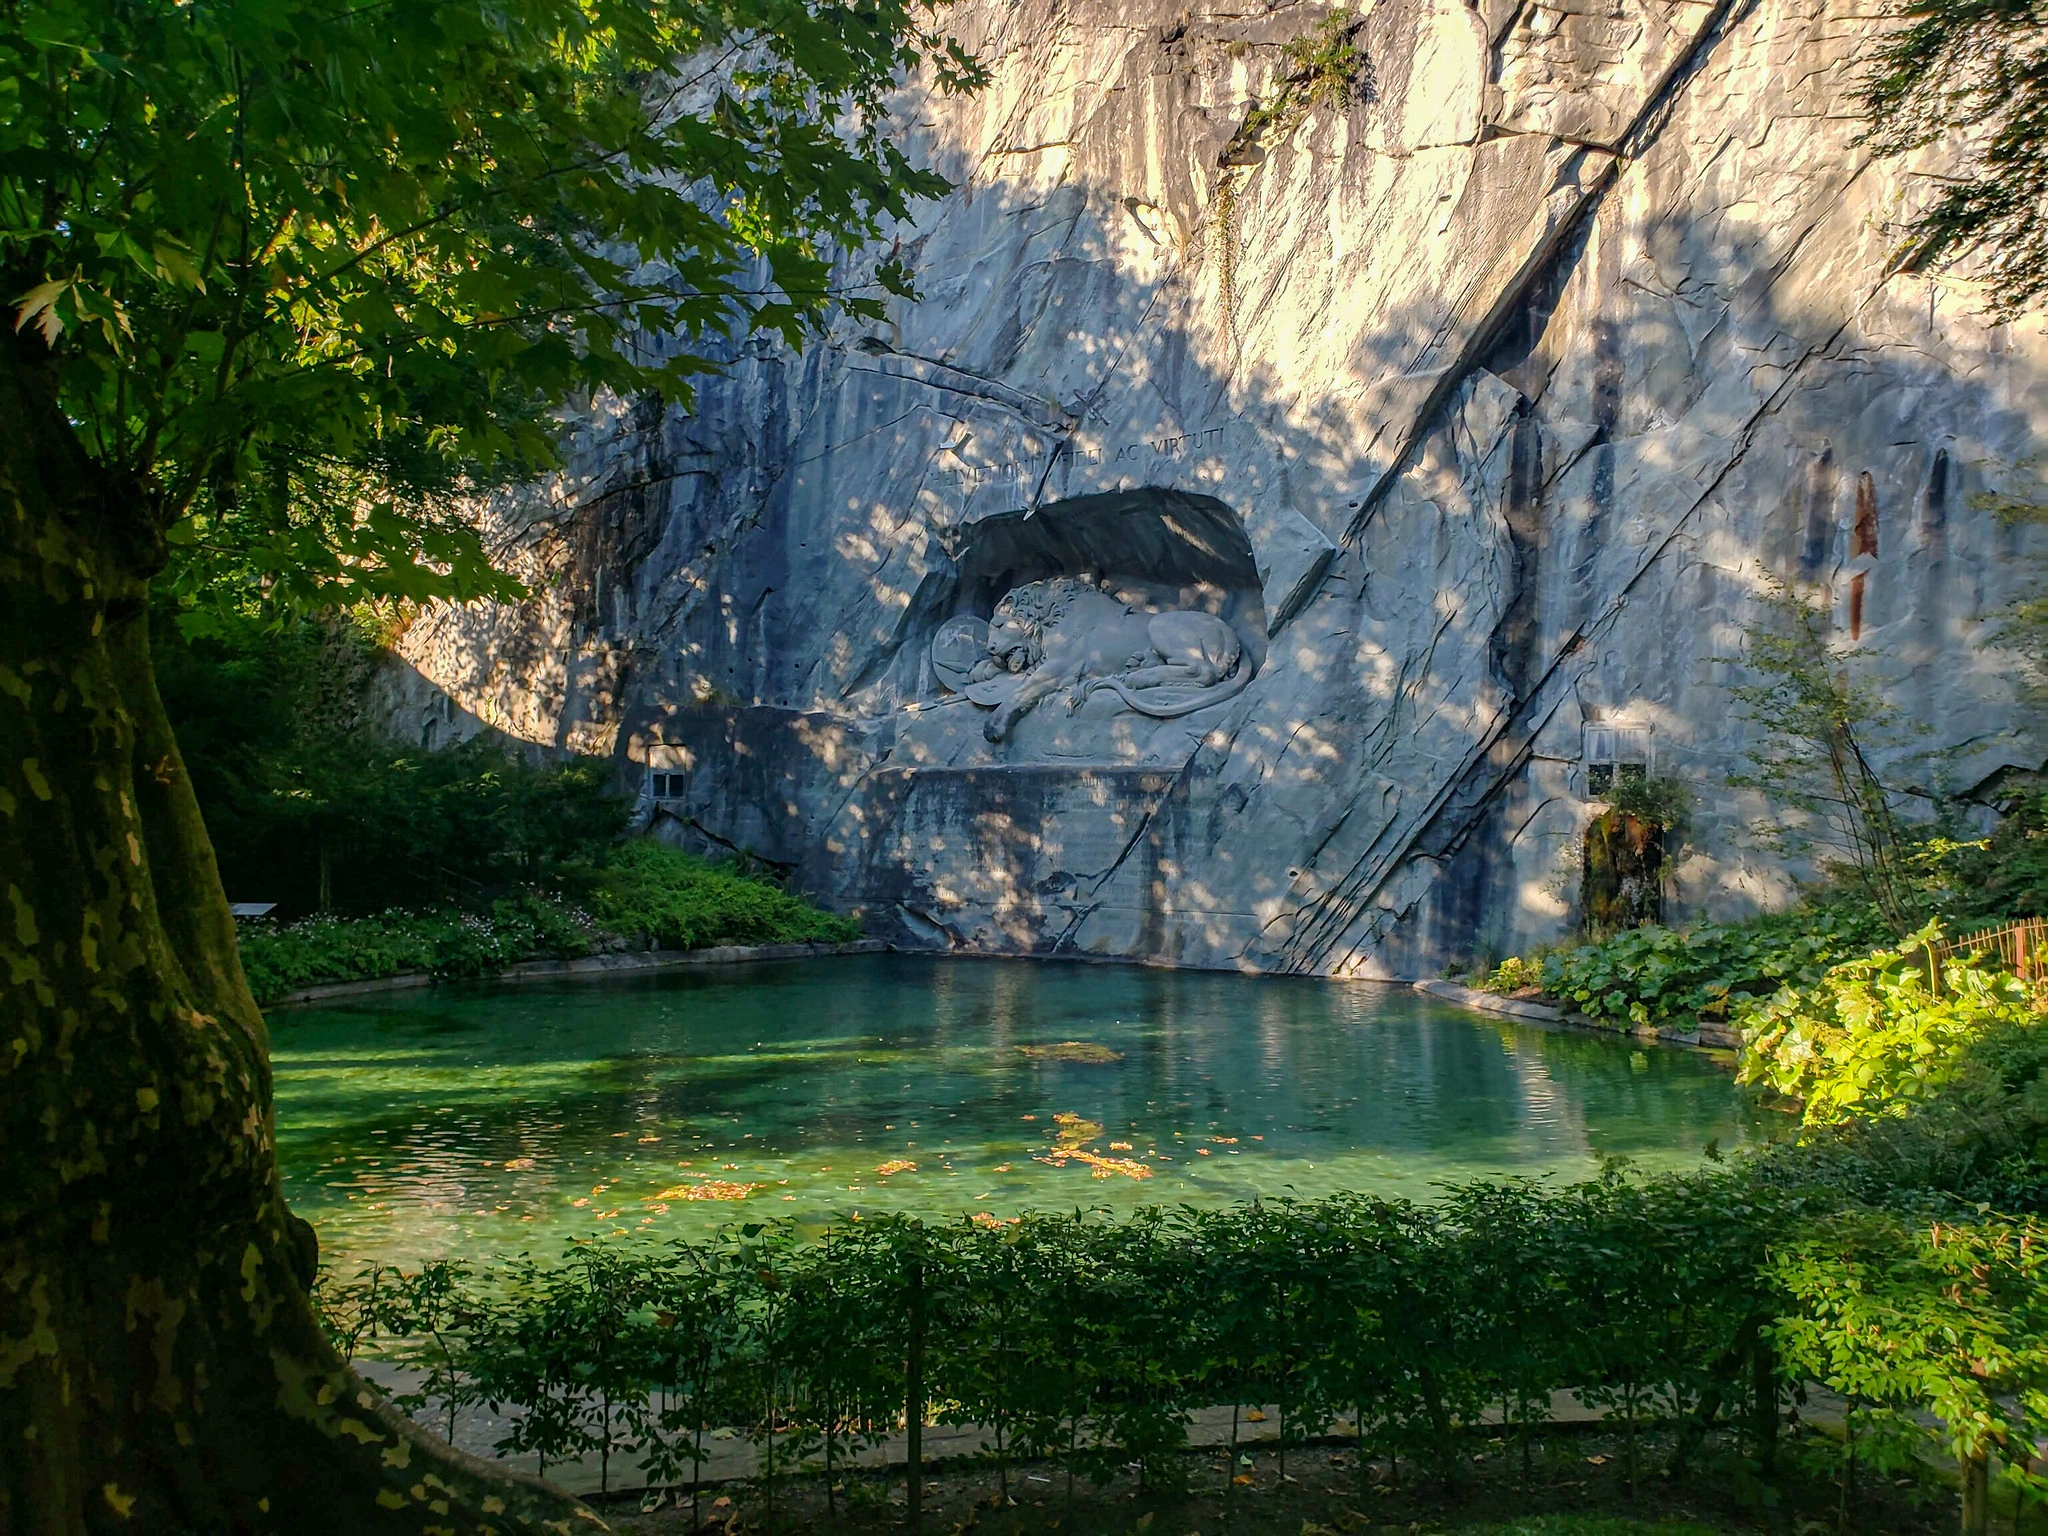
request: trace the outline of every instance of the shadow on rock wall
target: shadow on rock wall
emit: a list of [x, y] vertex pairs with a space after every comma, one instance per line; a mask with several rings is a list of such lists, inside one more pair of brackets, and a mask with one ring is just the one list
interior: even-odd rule
[[496, 509], [502, 537], [539, 583], [523, 610], [440, 610], [412, 630], [388, 687], [408, 735], [446, 726], [444, 694], [488, 724], [571, 750], [610, 751], [657, 829], [763, 856], [898, 940], [998, 952], [1066, 952], [1337, 975], [1401, 975], [1554, 937], [1572, 921], [1591, 751], [1636, 753], [1697, 786], [1704, 812], [1667, 909], [1721, 914], [1784, 898], [1794, 873], [1750, 846], [1743, 829], [1768, 808], [1724, 783], [1753, 739], [1725, 688], [1766, 571], [1795, 579], [1832, 611], [1848, 664], [1930, 728], [1892, 751], [1886, 771], [1923, 792], [1958, 791], [2047, 755], [1982, 622], [2029, 581], [2022, 536], [1983, 504], [2029, 493], [2047, 407], [2041, 329], [1982, 326], [1968, 285], [1888, 272], [1888, 224], [1922, 194], [1922, 167], [1870, 164], [1840, 99], [1852, 26], [1821, 3], [1679, 4], [1629, 0], [1599, 20], [1541, 3], [1381, 0], [1358, 30], [1376, 88], [1250, 141], [1239, 133], [1319, 9], [1168, 19], [1141, 6], [964, 5], [952, 13], [997, 75], [974, 101], [912, 100], [931, 157], [959, 186], [898, 240], [924, 291], [881, 326], [841, 329], [800, 355], [749, 343], [689, 416], [620, 405], [581, 428], [565, 475]]

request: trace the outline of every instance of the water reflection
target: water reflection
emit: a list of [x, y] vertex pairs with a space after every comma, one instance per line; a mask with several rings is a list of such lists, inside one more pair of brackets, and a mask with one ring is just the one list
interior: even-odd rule
[[[1348, 1186], [1424, 1196], [1435, 1182], [1492, 1173], [1587, 1175], [1605, 1155], [1662, 1167], [1694, 1162], [1710, 1138], [1732, 1146], [1755, 1132], [1726, 1073], [1695, 1054], [1486, 1021], [1397, 987], [1129, 968], [877, 956], [580, 985], [447, 988], [361, 1005], [280, 1014], [273, 1023], [280, 1149], [289, 1199], [315, 1223], [333, 1262], [552, 1249], [589, 1233], [701, 1233], [743, 1212], [817, 1220], [856, 1209], [900, 1208], [937, 1216], [1043, 1207], [1225, 1202], [1263, 1193], [1312, 1196]], [[1087, 1062], [1020, 1050], [1073, 1040], [1107, 1048], [1117, 1059]], [[1096, 1162], [1052, 1157], [1062, 1133]]]

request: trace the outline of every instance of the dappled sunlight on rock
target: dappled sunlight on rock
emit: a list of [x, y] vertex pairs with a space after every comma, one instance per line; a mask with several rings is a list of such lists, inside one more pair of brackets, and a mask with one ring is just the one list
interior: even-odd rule
[[[966, 951], [1131, 956], [1184, 965], [1385, 977], [1554, 940], [1577, 916], [1568, 860], [1596, 807], [1588, 735], [1626, 729], [1700, 793], [1690, 852], [1673, 867], [1672, 915], [1724, 914], [1782, 900], [1805, 869], [1746, 840], [1763, 801], [1726, 783], [1757, 738], [1725, 690], [1769, 579], [1799, 581], [1836, 628], [1845, 663], [1929, 730], [1886, 751], [1883, 771], [1916, 793], [1971, 788], [2048, 759], [2038, 722], [2015, 711], [2012, 660], [1985, 641], [2043, 537], [1992, 515], [1999, 500], [2030, 502], [2048, 416], [2042, 324], [1984, 325], [1974, 278], [1897, 270], [1897, 229], [1939, 187], [1945, 149], [1876, 164], [1855, 143], [1849, 28], [1802, 0], [1767, 0], [1734, 18], [1688, 0], [1619, 0], [1612, 13], [1390, 0], [1360, 10], [1349, 96], [1298, 114], [1271, 114], [1301, 14], [1127, 7], [1095, 15], [969, 0], [946, 19], [994, 68], [989, 90], [959, 100], [906, 88], [903, 142], [958, 184], [834, 276], [858, 288], [889, 251], [911, 264], [921, 293], [876, 322], [841, 320], [802, 354], [750, 344], [686, 414], [655, 401], [589, 401], [557, 477], [492, 499], [485, 514], [530, 600], [421, 614], [386, 679], [386, 714], [424, 748], [494, 729], [544, 750], [612, 754], [648, 828], [709, 851], [745, 850], [899, 943]], [[1004, 641], [998, 610], [1056, 582], [1087, 586], [1089, 623]]]

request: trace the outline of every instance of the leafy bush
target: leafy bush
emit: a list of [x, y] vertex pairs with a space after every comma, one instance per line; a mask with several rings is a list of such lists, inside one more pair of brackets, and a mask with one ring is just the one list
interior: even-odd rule
[[482, 913], [446, 906], [412, 911], [395, 909], [363, 918], [312, 917], [273, 931], [245, 931], [239, 944], [244, 970], [258, 1003], [273, 1002], [303, 987], [424, 972], [446, 980], [494, 975], [523, 960], [572, 958], [590, 953], [608, 935], [682, 950], [725, 944], [848, 942], [860, 935], [858, 925], [768, 884], [647, 839], [614, 848], [586, 880], [574, 882], [583, 902], [532, 892], [492, 903]]
[[1481, 990], [1501, 995], [1509, 995], [1531, 987], [1540, 986], [1542, 981], [1542, 964], [1540, 960], [1520, 957], [1508, 957], [1480, 982]]
[[2048, 1496], [2048, 1480], [2030, 1466], [2036, 1442], [2048, 1424], [2048, 1231], [2035, 1219], [1982, 1218], [1964, 1223], [1910, 1220], [1886, 1211], [1855, 1211], [1827, 1217], [1775, 1247], [1767, 1273], [1791, 1303], [1770, 1330], [1786, 1366], [1844, 1396], [1848, 1414], [1845, 1453], [1881, 1468], [1911, 1466], [1930, 1440], [1924, 1415], [1940, 1420], [1938, 1434], [1965, 1470], [1965, 1530], [1972, 1529], [1972, 1504], [1982, 1517], [1988, 1458], [1995, 1452], [2008, 1456], [2007, 1479], [2036, 1501]]
[[1730, 1016], [1745, 1000], [1771, 994], [1784, 984], [1809, 984], [1834, 963], [1864, 952], [1891, 935], [1872, 910], [1847, 905], [1767, 915], [1738, 924], [1705, 924], [1686, 932], [1655, 926], [1622, 931], [1605, 940], [1545, 957], [1540, 982], [1545, 994], [1570, 1003], [1589, 1019], [1621, 1028]]
[[272, 931], [243, 932], [238, 943], [244, 970], [258, 1003], [272, 1002], [302, 987], [423, 972], [448, 980], [495, 974], [524, 959], [571, 958], [591, 952], [596, 930], [588, 917], [558, 901], [531, 895], [494, 903], [484, 914], [447, 908], [410, 912], [396, 909], [365, 918], [315, 917]]
[[192, 641], [165, 624], [156, 637], [161, 688], [231, 897], [276, 902], [289, 915], [334, 911], [361, 916], [399, 905], [478, 904], [528, 884], [557, 882], [585, 866], [622, 831], [631, 808], [611, 790], [613, 771], [608, 760], [532, 763], [491, 734], [439, 752], [394, 741], [373, 729], [370, 688], [383, 654], [370, 615], [356, 614]]
[[1851, 1117], [1903, 1113], [1911, 1103], [1928, 1098], [1954, 1078], [1973, 1048], [1996, 1032], [2035, 1025], [2031, 987], [2014, 977], [1974, 963], [1952, 961], [1940, 967], [1941, 987], [1932, 985], [1928, 947], [1941, 937], [1932, 925], [1907, 944], [1833, 966], [1811, 985], [1786, 987], [1746, 1014], [1740, 1078], [1804, 1100], [1807, 1124], [1828, 1124]]
[[[449, 1270], [432, 1282], [373, 1268], [349, 1283], [324, 1282], [322, 1299], [338, 1337], [431, 1365], [444, 1394], [523, 1410], [502, 1447], [556, 1458], [637, 1451], [651, 1478], [680, 1478], [697, 1462], [702, 1424], [743, 1428], [779, 1466], [831, 1457], [885, 1434], [913, 1396], [942, 1422], [999, 1427], [999, 1452], [1057, 1458], [1071, 1476], [1105, 1480], [1133, 1461], [1158, 1481], [1179, 1477], [1190, 1408], [1279, 1404], [1281, 1455], [1340, 1419], [1359, 1425], [1368, 1447], [1451, 1470], [1493, 1403], [1548, 1404], [1552, 1388], [1571, 1386], [1610, 1406], [1629, 1434], [1675, 1396], [1683, 1414], [1743, 1392], [1770, 1296], [1758, 1282], [1770, 1221], [1787, 1203], [1720, 1171], [1648, 1182], [1614, 1176], [1566, 1190], [1519, 1183], [1468, 1186], [1435, 1207], [1347, 1194], [1308, 1204], [1279, 1199], [1223, 1211], [1145, 1211], [1121, 1223], [1081, 1213], [929, 1226], [900, 1215], [844, 1222], [808, 1242], [786, 1223], [747, 1223], [707, 1243], [576, 1245], [565, 1264], [505, 1266], [488, 1287]], [[376, 1296], [418, 1299], [434, 1319], [464, 1319], [462, 1339], [408, 1337], [401, 1310], [378, 1314]], [[372, 1338], [359, 1321], [367, 1312], [387, 1325]]]
[[1688, 782], [1673, 775], [1648, 776], [1637, 772], [1617, 776], [1602, 796], [1612, 810], [1656, 825], [1672, 836], [1672, 842], [1681, 841], [1688, 830], [1696, 796]]
[[585, 899], [594, 917], [612, 932], [646, 936], [665, 948], [690, 949], [715, 945], [806, 942], [841, 943], [858, 938], [859, 928], [851, 920], [823, 911], [765, 881], [693, 857], [650, 839], [640, 839], [613, 849], [589, 884]]
[[2032, 916], [2048, 913], [2048, 792], [2033, 791], [2012, 804], [1989, 839], [1980, 842], [1947, 844], [1940, 850], [1943, 882], [1951, 896], [1946, 908], [1962, 919]]

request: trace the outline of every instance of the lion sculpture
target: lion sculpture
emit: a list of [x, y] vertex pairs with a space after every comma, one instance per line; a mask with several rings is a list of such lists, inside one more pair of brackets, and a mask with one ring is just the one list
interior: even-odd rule
[[1065, 690], [1070, 713], [1099, 690], [1111, 690], [1132, 710], [1159, 719], [1185, 715], [1235, 696], [1250, 682], [1251, 669], [1238, 636], [1223, 619], [1204, 613], [1179, 610], [1153, 613], [1136, 609], [1077, 577], [1057, 577], [1012, 589], [998, 604], [986, 627], [980, 658], [961, 670], [962, 652], [980, 621], [955, 621], [933, 646], [936, 663], [943, 645], [951, 650], [940, 676], [973, 702], [993, 710], [983, 732], [992, 744], [1006, 740], [1019, 719], [1049, 695]]

